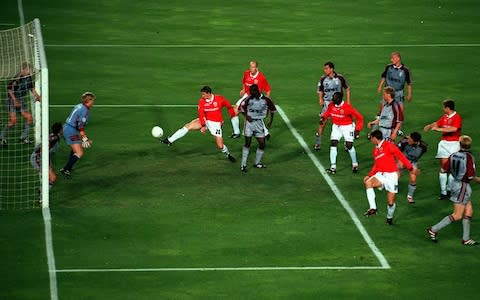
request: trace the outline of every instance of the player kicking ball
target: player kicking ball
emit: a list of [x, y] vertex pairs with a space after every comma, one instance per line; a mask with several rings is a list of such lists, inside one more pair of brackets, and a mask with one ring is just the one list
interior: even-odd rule
[[236, 115], [232, 106], [227, 99], [220, 95], [213, 94], [212, 90], [209, 86], [205, 86], [200, 90], [201, 94], [201, 97], [198, 102], [198, 118], [197, 118], [186, 124], [172, 135], [160, 141], [164, 144], [170, 145], [179, 139], [183, 137], [190, 131], [200, 130], [204, 135], [208, 129], [214, 137], [218, 148], [227, 158], [230, 162], [235, 162], [236, 160], [230, 153], [228, 148], [224, 143], [222, 135], [222, 127], [223, 123], [222, 108], [226, 107], [231, 117]]
[[247, 172], [247, 162], [250, 150], [252, 136], [256, 137], [258, 143], [258, 147], [256, 153], [254, 167], [257, 168], [266, 168], [266, 165], [262, 163], [262, 158], [264, 153], [266, 142], [265, 143], [266, 137], [264, 119], [269, 113], [270, 117], [265, 127], [270, 127], [273, 121], [273, 117], [276, 110], [275, 106], [272, 100], [260, 93], [259, 88], [256, 84], [250, 85], [250, 96], [245, 99], [239, 109], [239, 111], [245, 116], [245, 127], [244, 129], [245, 143], [242, 150], [241, 172]]
[[373, 151], [374, 164], [368, 175], [364, 177], [364, 181], [369, 208], [364, 214], [367, 217], [378, 214], [375, 199], [375, 193], [374, 188], [383, 189], [384, 187], [387, 192], [387, 217], [386, 221], [388, 225], [393, 225], [393, 218], [396, 207], [395, 200], [395, 196], [398, 191], [398, 175], [399, 171], [397, 165], [396, 160], [399, 160], [410, 173], [416, 174], [417, 170], [411, 163], [402, 153], [396, 145], [384, 138], [380, 130], [374, 130], [371, 134], [371, 143], [376, 146]]

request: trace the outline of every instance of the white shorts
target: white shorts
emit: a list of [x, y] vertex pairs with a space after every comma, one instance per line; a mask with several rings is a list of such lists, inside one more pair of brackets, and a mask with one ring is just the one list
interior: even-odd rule
[[333, 124], [332, 127], [331, 135], [330, 139], [340, 141], [342, 137], [343, 137], [346, 142], [353, 142], [354, 140], [354, 132], [355, 128], [354, 124], [344, 125], [339, 125]]
[[396, 193], [398, 193], [398, 173], [396, 172], [378, 172], [372, 176], [382, 183], [382, 186], [378, 188], [380, 190], [384, 188], [389, 192]]
[[459, 151], [460, 149], [460, 145], [459, 141], [449, 141], [441, 140], [438, 144], [437, 154], [436, 154], [435, 158], [447, 158], [452, 154]]
[[222, 137], [222, 122], [219, 122], [206, 120], [206, 126], [207, 128], [213, 136]]

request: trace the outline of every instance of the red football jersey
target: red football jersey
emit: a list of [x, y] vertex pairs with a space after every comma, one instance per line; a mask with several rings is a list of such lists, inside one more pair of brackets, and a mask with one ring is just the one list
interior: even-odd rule
[[227, 99], [220, 95], [216, 95], [212, 94], [213, 99], [208, 101], [202, 98], [198, 102], [198, 115], [201, 125], [205, 127], [206, 120], [219, 122], [223, 122], [222, 112], [222, 108], [226, 107], [231, 117], [235, 116], [235, 112], [231, 104]]
[[412, 166], [411, 162], [406, 158], [400, 150], [394, 143], [384, 140], [383, 140], [373, 149], [374, 164], [368, 176], [372, 176], [379, 172], [397, 172], [398, 168], [395, 159], [399, 160], [402, 162], [406, 169], [411, 170]]
[[331, 102], [322, 116], [325, 120], [331, 118], [333, 124], [340, 125], [349, 125], [353, 123], [353, 117], [356, 121], [356, 125], [355, 130], [361, 131], [363, 127], [363, 116], [355, 109], [349, 104], [343, 101], [340, 105], [336, 105], [332, 102]]
[[250, 71], [248, 70], [244, 72], [244, 75], [242, 80], [242, 84], [246, 94], [250, 95], [250, 93], [249, 89], [251, 85], [255, 84], [259, 87], [259, 91], [262, 92], [266, 93], [270, 92], [271, 89], [266, 78], [265, 77], [262, 72], [258, 71], [256, 75], [252, 76]]
[[453, 132], [442, 132], [442, 136], [441, 138], [442, 140], [451, 141], [458, 141], [461, 135], [462, 119], [458, 113], [454, 111], [451, 115], [445, 114], [436, 122], [437, 126], [443, 128], [452, 126], [457, 128], [457, 130]]

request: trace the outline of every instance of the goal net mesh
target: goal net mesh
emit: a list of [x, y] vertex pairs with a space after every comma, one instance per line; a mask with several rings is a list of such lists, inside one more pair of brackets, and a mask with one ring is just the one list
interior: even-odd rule
[[36, 102], [34, 97], [33, 88], [40, 96], [45, 92], [42, 82], [42, 64], [40, 54], [39, 41], [41, 37], [39, 21], [35, 20], [21, 27], [0, 31], [0, 209], [11, 209], [40, 207], [42, 174], [41, 169], [36, 171], [31, 162], [31, 158], [35, 148], [42, 141], [41, 118], [41, 102]]

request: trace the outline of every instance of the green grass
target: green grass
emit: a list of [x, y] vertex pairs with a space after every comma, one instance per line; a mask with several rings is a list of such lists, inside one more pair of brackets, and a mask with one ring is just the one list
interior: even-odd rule
[[[82, 91], [90, 90], [97, 94], [97, 104], [196, 104], [201, 86], [206, 84], [232, 101], [237, 100], [242, 73], [251, 59], [258, 60], [271, 85], [273, 99], [281, 106], [308, 145], [313, 144], [319, 109], [315, 89], [325, 61], [332, 60], [351, 85], [353, 103], [367, 120], [374, 117], [379, 101], [376, 88], [391, 51], [399, 50], [414, 76], [414, 101], [406, 105], [406, 132], [420, 129], [441, 117], [441, 100], [453, 96], [464, 121], [463, 132], [474, 137], [473, 155], [478, 155], [480, 136], [477, 125], [480, 70], [474, 64], [480, 53], [479, 46], [463, 47], [413, 46], [435, 44], [478, 44], [480, 4], [474, 1], [403, 1], [292, 2], [288, 1], [176, 1], [168, 3], [149, 1], [76, 1], [69, 3], [42, 0], [24, 3], [26, 19], [41, 18], [49, 66], [51, 104], [77, 104]], [[115, 108], [93, 107], [87, 131], [94, 144], [76, 165], [73, 180], [59, 179], [51, 193], [53, 241], [57, 269], [114, 268], [320, 266], [381, 266], [354, 224], [280, 116], [276, 116], [265, 155], [266, 170], [253, 170], [244, 175], [218, 152], [211, 136], [193, 132], [170, 147], [161, 146], [150, 135], [151, 126], [160, 124], [168, 135], [195, 117], [195, 107], [169, 108]], [[453, 224], [442, 231], [436, 246], [427, 239], [424, 229], [451, 212], [451, 204], [438, 201], [438, 163], [434, 158], [439, 134], [421, 132], [430, 148], [422, 159], [415, 206], [405, 203], [407, 176], [401, 177], [394, 226], [385, 226], [385, 192], [376, 192], [380, 215], [360, 221], [391, 266], [388, 270], [236, 271], [57, 273], [59, 299], [204, 299], [221, 298], [248, 299], [266, 298], [333, 299], [450, 299], [454, 297], [476, 297], [480, 250], [461, 246], [461, 224]], [[0, 210], [1, 275], [0, 299], [48, 299], [49, 282], [41, 211], [35, 210]], [[339, 150], [338, 172], [333, 179], [358, 217], [368, 208], [362, 180], [371, 166], [371, 144], [363, 137], [355, 143], [362, 172], [352, 176], [348, 154]], [[162, 45], [199, 45], [191, 48], [133, 47], [60, 47], [65, 44]], [[15, 5], [2, 5], [0, 23], [19, 23]], [[322, 47], [202, 47], [206, 45], [326, 45]], [[71, 108], [51, 107], [50, 122], [64, 121]], [[57, 169], [64, 164], [69, 150], [63, 142], [54, 162]], [[240, 158], [242, 140], [225, 140], [235, 157]], [[329, 163], [328, 146], [315, 154], [326, 167]], [[473, 217], [472, 238], [478, 238], [479, 222]], [[473, 203], [477, 207], [479, 186], [473, 186]], [[356, 47], [331, 47], [327, 45], [373, 45]], [[230, 123], [226, 122], [224, 137], [230, 134]]]

